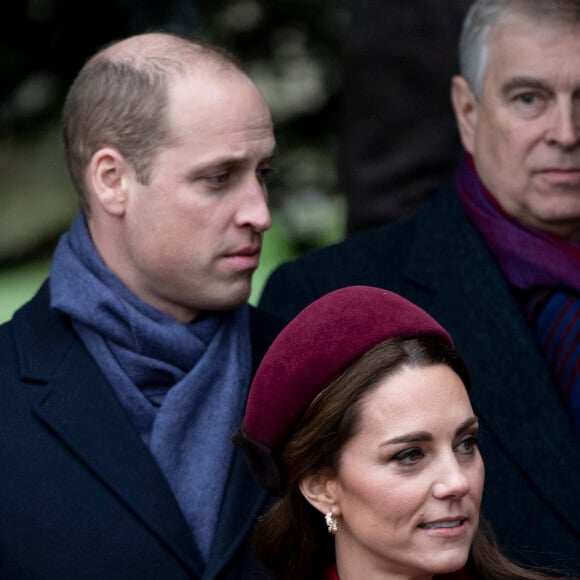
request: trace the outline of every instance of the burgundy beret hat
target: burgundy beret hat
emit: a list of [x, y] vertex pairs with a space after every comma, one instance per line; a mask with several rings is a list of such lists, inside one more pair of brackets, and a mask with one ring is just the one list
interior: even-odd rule
[[255, 469], [256, 457], [250, 458], [246, 449], [248, 440], [263, 454], [272, 454], [281, 446], [292, 427], [310, 403], [337, 375], [371, 348], [385, 340], [398, 337], [405, 338], [427, 334], [441, 336], [452, 348], [453, 344], [448, 333], [425, 311], [399, 295], [386, 290], [368, 286], [350, 286], [326, 294], [301, 311], [282, 331], [272, 344], [261, 362], [251, 386], [241, 433], [247, 458], [256, 477], [269, 489], [277, 488], [277, 484], [268, 485], [256, 472], [265, 468]]

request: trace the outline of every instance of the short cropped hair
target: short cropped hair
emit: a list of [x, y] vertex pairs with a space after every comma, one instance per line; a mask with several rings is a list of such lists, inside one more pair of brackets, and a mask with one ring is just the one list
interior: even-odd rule
[[153, 159], [158, 149], [171, 143], [172, 138], [167, 118], [168, 97], [170, 81], [185, 73], [197, 64], [210, 61], [225, 68], [243, 69], [237, 59], [224, 49], [200, 41], [163, 33], [154, 50], [115, 52], [116, 43], [111, 44], [92, 57], [84, 66], [70, 87], [63, 109], [63, 136], [66, 161], [73, 185], [77, 193], [81, 209], [88, 215], [90, 210], [85, 180], [85, 172], [94, 154], [103, 147], [111, 147], [117, 150], [134, 169], [140, 182], [147, 185], [151, 177]]
[[459, 43], [459, 61], [461, 74], [468, 83], [477, 99], [482, 97], [485, 73], [489, 59], [491, 33], [495, 27], [506, 22], [512, 15], [523, 16], [534, 22], [551, 24], [556, 23], [576, 24], [580, 22], [580, 0], [476, 0], [467, 12], [463, 25]]

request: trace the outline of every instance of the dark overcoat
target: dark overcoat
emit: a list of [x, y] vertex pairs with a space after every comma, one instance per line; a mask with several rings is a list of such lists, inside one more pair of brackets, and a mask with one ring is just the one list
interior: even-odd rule
[[[236, 447], [210, 558], [205, 569], [182, 514], [166, 480], [120, 404], [114, 392], [66, 318], [49, 308], [49, 291], [46, 283], [33, 300], [17, 312], [12, 321], [0, 326], [0, 578], [14, 580], [156, 580], [261, 578], [251, 555], [248, 542], [252, 526], [267, 498], [251, 477], [240, 450]], [[278, 322], [253, 308], [250, 315], [254, 369], [279, 328]]]
[[429, 201], [413, 219], [390, 224], [352, 237], [336, 245], [311, 252], [278, 268], [267, 282], [260, 303], [264, 309], [288, 318], [325, 293], [344, 286], [361, 284], [382, 287], [401, 294], [425, 309], [447, 328], [454, 340], [457, 350], [465, 357], [473, 375], [471, 398], [481, 426], [481, 449], [486, 467], [486, 480], [483, 509], [508, 553], [524, 562], [550, 565], [580, 573], [580, 441], [572, 426], [541, 352], [503, 274], [477, 231], [466, 217], [454, 191], [446, 191]]

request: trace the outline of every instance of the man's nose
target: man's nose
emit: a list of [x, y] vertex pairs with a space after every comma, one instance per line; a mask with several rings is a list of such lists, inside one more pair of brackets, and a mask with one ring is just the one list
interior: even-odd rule
[[256, 231], [261, 232], [269, 229], [271, 225], [271, 216], [267, 201], [267, 190], [265, 184], [256, 176], [250, 178], [243, 185], [243, 194], [241, 198], [240, 206], [236, 214], [237, 226], [249, 226]]
[[553, 113], [550, 119], [550, 125], [547, 132], [547, 136], [548, 142], [559, 145], [564, 148], [570, 148], [578, 145], [580, 132], [580, 104], [576, 103], [574, 99], [570, 98], [563, 98], [559, 100], [554, 108]]

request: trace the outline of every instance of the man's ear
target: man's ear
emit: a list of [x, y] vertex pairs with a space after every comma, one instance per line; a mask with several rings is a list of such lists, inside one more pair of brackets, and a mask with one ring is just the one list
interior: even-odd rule
[[99, 150], [93, 155], [88, 168], [87, 177], [90, 189], [94, 192], [95, 202], [99, 204], [106, 213], [116, 216], [123, 215], [126, 206], [129, 181], [132, 173], [132, 169], [118, 150], [111, 148], [104, 148]]
[[332, 511], [334, 516], [340, 516], [340, 507], [338, 504], [338, 499], [336, 479], [327, 475], [319, 474], [307, 476], [299, 483], [300, 490], [305, 499], [315, 508], [323, 514]]
[[475, 144], [475, 133], [477, 121], [478, 102], [474, 94], [466, 80], [460, 76], [454, 76], [451, 82], [451, 98], [455, 114], [457, 125], [463, 146], [470, 154], [474, 154]]

